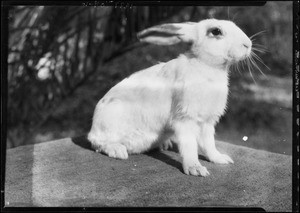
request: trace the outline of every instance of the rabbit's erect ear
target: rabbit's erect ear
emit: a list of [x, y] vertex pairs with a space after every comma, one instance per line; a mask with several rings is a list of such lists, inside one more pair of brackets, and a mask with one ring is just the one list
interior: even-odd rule
[[142, 31], [137, 34], [137, 36], [140, 41], [159, 45], [172, 45], [180, 42], [184, 42], [191, 43], [195, 40], [196, 36], [195, 23], [191, 22], [186, 22], [188, 23], [165, 24], [160, 25], [149, 28]]

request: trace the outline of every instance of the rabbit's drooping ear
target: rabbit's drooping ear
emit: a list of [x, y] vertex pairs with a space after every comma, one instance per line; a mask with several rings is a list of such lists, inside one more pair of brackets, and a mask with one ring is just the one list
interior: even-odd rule
[[138, 39], [143, 42], [146, 42], [159, 45], [172, 45], [181, 42], [185, 42], [190, 43], [194, 41], [196, 37], [196, 29], [195, 25], [196, 23], [191, 22], [186, 22], [188, 23], [165, 24], [160, 25], [149, 28], [142, 31], [137, 34]]

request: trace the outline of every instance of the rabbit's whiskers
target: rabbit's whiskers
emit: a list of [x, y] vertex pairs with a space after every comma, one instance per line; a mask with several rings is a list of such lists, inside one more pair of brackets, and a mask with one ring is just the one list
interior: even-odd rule
[[262, 31], [256, 33], [249, 37], [249, 38], [251, 41], [257, 36], [267, 32], [266, 30], [262, 30]]
[[271, 70], [270, 69], [257, 54], [258, 53], [264, 54], [270, 52], [263, 45], [255, 43], [254, 41], [256, 40], [255, 38], [259, 35], [260, 35], [267, 32], [264, 30], [257, 33], [256, 33], [249, 37], [252, 42], [252, 49], [249, 56], [247, 57], [243, 60], [238, 62], [239, 63], [232, 64], [233, 69], [238, 70], [239, 73], [241, 73], [240, 70], [240, 64], [242, 69], [245, 69], [245, 65], [247, 69], [248, 70], [250, 75], [256, 85], [256, 82], [252, 73], [255, 69], [259, 71], [264, 77], [267, 77], [258, 64], [258, 62], [260, 63], [269, 70]]
[[243, 60], [240, 61], [236, 63], [232, 63], [230, 66], [230, 68], [232, 67], [233, 69], [238, 71], [241, 75], [241, 69], [245, 71], [245, 67], [249, 72], [249, 73], [255, 84], [256, 84], [256, 82], [252, 73], [252, 70], [253, 72], [256, 68], [264, 77], [267, 77], [259, 66], [257, 62], [263, 64], [269, 71], [270, 69], [263, 61], [255, 52], [263, 54], [270, 52], [263, 45], [255, 43], [254, 41], [256, 40], [255, 38], [259, 35], [260, 35], [267, 32], [264, 30], [257, 33], [256, 33], [249, 37], [252, 42], [252, 49], [250, 55]]
[[261, 53], [263, 54], [269, 51], [261, 45], [257, 44], [253, 44], [252, 50], [249, 56], [242, 60], [237, 63], [234, 63], [229, 66], [234, 70], [237, 70], [241, 75], [241, 69], [243, 70], [247, 69], [248, 70], [250, 75], [256, 85], [256, 82], [252, 72], [255, 70], [257, 70], [265, 77], [267, 77], [260, 67], [257, 62], [262, 63], [260, 64], [264, 65], [269, 71], [270, 69], [263, 61], [255, 52]]

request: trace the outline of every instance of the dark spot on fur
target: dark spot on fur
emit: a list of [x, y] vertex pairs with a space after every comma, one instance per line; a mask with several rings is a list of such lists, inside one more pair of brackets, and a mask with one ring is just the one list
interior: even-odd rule
[[116, 100], [114, 99], [116, 98], [111, 97], [109, 98], [104, 98], [100, 100], [100, 103], [103, 104], [108, 104]]
[[106, 131], [107, 128], [105, 128], [107, 127], [102, 124], [100, 124], [100, 127], [101, 131]]
[[116, 99], [114, 98], [109, 98], [107, 101], [107, 103], [110, 103], [114, 101]]

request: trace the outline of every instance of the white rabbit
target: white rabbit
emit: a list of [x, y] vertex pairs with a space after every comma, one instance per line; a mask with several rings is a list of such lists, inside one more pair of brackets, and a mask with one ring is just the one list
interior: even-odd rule
[[216, 148], [214, 136], [216, 124], [225, 111], [228, 91], [228, 71], [230, 65], [250, 56], [252, 42], [240, 28], [230, 21], [211, 19], [207, 19], [196, 23], [187, 23], [165, 24], [152, 27], [137, 34], [140, 41], [161, 45], [170, 45], [182, 42], [191, 43], [190, 51], [181, 55], [177, 58], [165, 63], [161, 63], [135, 73], [114, 86], [98, 103], [94, 112], [93, 123], [88, 138], [95, 150], [106, 154], [110, 157], [122, 159], [128, 159], [128, 154], [141, 153], [147, 151], [164, 143], [168, 144], [172, 141], [178, 145], [178, 149], [182, 158], [183, 170], [185, 174], [205, 176], [209, 175], [207, 169], [199, 163], [198, 156], [199, 151], [211, 162], [223, 164], [234, 163], [228, 155], [220, 153]]

